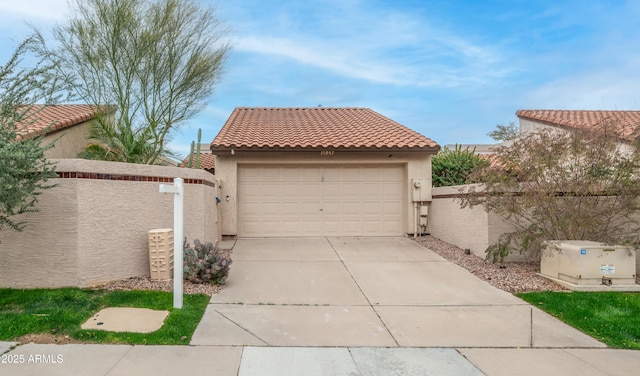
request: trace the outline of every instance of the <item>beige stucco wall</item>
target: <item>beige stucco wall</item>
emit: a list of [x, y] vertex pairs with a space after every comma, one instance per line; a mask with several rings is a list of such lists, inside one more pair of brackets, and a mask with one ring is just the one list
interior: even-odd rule
[[[39, 287], [86, 286], [107, 281], [149, 274], [147, 233], [151, 228], [173, 228], [173, 195], [159, 193], [159, 182], [106, 180], [74, 178], [53, 179], [58, 186], [43, 193], [40, 197], [38, 207], [40, 211], [23, 216], [28, 228], [19, 233], [7, 230], [0, 231], [0, 287]], [[217, 241], [219, 237], [215, 199], [216, 188], [202, 184], [185, 184], [184, 209], [184, 233], [188, 240]], [[172, 167], [150, 166], [94, 161], [64, 159], [56, 160], [58, 172], [73, 172], [154, 177], [180, 177], [186, 179], [198, 179], [214, 184], [214, 176], [205, 171]]]
[[45, 136], [41, 144], [46, 145], [53, 143], [54, 146], [45, 152], [45, 157], [50, 159], [77, 158], [79, 153], [84, 150], [88, 143], [89, 131], [92, 122], [88, 121], [74, 126]]
[[469, 208], [461, 208], [459, 199], [451, 196], [458, 195], [465, 186], [453, 186], [451, 187], [437, 187], [432, 189], [432, 201], [430, 210], [429, 233], [435, 237], [463, 249], [469, 248], [472, 253], [482, 258], [486, 256], [485, 249], [497, 241], [500, 235], [509, 232], [515, 231], [514, 227], [495, 214], [486, 212], [480, 205]]
[[413, 233], [415, 228], [415, 214], [414, 207], [411, 201], [412, 194], [411, 179], [422, 180], [422, 189], [426, 189], [430, 200], [431, 174], [431, 156], [423, 153], [379, 152], [361, 152], [337, 151], [331, 156], [322, 156], [319, 151], [305, 152], [301, 151], [281, 152], [260, 152], [236, 151], [233, 156], [228, 153], [216, 157], [216, 175], [220, 180], [220, 197], [222, 201], [219, 207], [221, 218], [221, 233], [225, 236], [236, 236], [238, 231], [237, 214], [237, 176], [238, 164], [376, 164], [401, 164], [405, 165], [406, 181], [406, 196], [405, 227], [408, 234]]

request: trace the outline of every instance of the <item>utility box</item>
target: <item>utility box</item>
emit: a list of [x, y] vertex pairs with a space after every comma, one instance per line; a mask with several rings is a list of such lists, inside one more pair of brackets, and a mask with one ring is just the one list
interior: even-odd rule
[[174, 246], [173, 229], [153, 229], [148, 232], [149, 248], [150, 276], [152, 280], [170, 280], [173, 275], [173, 269], [174, 259], [173, 261]]
[[543, 253], [541, 263], [541, 274], [545, 276], [577, 286], [612, 285], [634, 285], [636, 274], [636, 251], [622, 246], [608, 246], [598, 242], [588, 241], [553, 241], [548, 243], [547, 247]]

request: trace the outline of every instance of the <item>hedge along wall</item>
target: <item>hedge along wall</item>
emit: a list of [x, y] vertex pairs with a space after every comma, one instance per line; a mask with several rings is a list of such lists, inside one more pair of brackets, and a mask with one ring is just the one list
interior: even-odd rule
[[104, 282], [136, 276], [149, 275], [148, 244], [148, 231], [154, 228], [173, 228], [173, 194], [159, 193], [159, 183], [171, 184], [176, 176], [185, 179], [184, 212], [184, 235], [190, 241], [197, 239], [214, 242], [219, 240], [219, 226], [217, 217], [215, 177], [207, 171], [173, 167], [141, 165], [73, 159], [54, 160], [58, 177], [54, 182], [58, 187], [47, 190], [39, 197], [38, 212], [26, 214], [22, 218], [28, 225], [21, 233], [6, 229], [0, 232], [0, 286], [19, 288], [77, 286], [84, 287]]

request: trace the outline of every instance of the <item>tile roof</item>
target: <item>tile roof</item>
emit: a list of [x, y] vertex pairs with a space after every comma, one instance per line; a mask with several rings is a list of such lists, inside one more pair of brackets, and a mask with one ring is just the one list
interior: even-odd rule
[[623, 139], [630, 140], [634, 138], [640, 125], [640, 111], [603, 111], [581, 110], [520, 110], [515, 113], [520, 118], [542, 122], [551, 125], [573, 128], [584, 128], [610, 123], [620, 126]]
[[87, 121], [95, 117], [94, 106], [82, 104], [64, 104], [62, 105], [53, 105], [49, 106], [35, 105], [33, 107], [34, 114], [29, 120], [28, 124], [18, 125], [17, 140], [36, 137], [45, 133], [49, 133], [66, 129]]
[[[200, 169], [210, 170], [215, 168], [215, 155], [210, 152], [205, 151], [201, 151], [200, 158]], [[189, 155], [187, 155], [182, 162], [180, 166], [183, 167], [188, 167]], [[195, 156], [191, 166], [195, 169]]]
[[436, 142], [368, 108], [260, 108], [238, 107], [233, 112], [211, 144], [211, 150], [248, 149], [295, 149], [338, 148], [375, 150], [396, 149], [437, 151], [440, 147]]

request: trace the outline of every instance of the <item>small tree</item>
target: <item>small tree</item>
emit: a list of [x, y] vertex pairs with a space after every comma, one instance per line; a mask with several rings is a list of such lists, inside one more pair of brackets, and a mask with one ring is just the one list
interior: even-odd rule
[[450, 186], [466, 184], [470, 182], [469, 178], [471, 173], [477, 169], [483, 168], [489, 165], [489, 160], [475, 153], [475, 149], [469, 150], [468, 148], [463, 150], [460, 145], [456, 145], [455, 149], [451, 150], [446, 148], [442, 150], [432, 158], [432, 183], [435, 187]]
[[229, 47], [222, 39], [228, 33], [211, 9], [205, 9], [195, 0], [74, 0], [73, 15], [67, 23], [53, 29], [58, 48], [50, 50], [43, 46], [42, 52], [60, 62], [60, 71], [74, 87], [80, 98], [98, 108], [103, 105], [115, 105], [117, 110], [114, 116], [99, 116], [90, 134], [94, 141], [83, 156], [89, 158], [148, 164], [154, 164], [160, 156], [169, 154], [166, 147], [171, 131], [202, 110], [220, 78]]
[[496, 129], [486, 134], [495, 140], [500, 142], [512, 140], [516, 139], [519, 135], [519, 129], [515, 122], [509, 122], [509, 125], [499, 124], [496, 125]]
[[23, 67], [23, 62], [39, 41], [33, 36], [20, 44], [15, 52], [6, 64], [0, 67], [0, 230], [6, 227], [18, 231], [24, 229], [25, 223], [15, 219], [16, 215], [36, 211], [37, 198], [43, 190], [53, 187], [47, 180], [56, 176], [53, 164], [45, 159], [45, 150], [52, 145], [41, 146], [42, 138], [21, 138], [20, 129], [27, 126], [37, 120], [39, 111], [44, 105], [57, 102], [64, 87], [55, 75], [54, 65], [43, 60], [37, 61], [34, 67], [29, 68]]
[[473, 173], [471, 178], [483, 181], [482, 185], [469, 187], [461, 206], [481, 205], [488, 211], [499, 214], [518, 230], [503, 235], [497, 244], [490, 246], [487, 251], [489, 257], [497, 261], [517, 249], [532, 258], [539, 258], [544, 240], [588, 240], [639, 247], [640, 226], [640, 159], [635, 147], [620, 142], [630, 133], [621, 119], [609, 119], [587, 129], [563, 130], [547, 128], [519, 137], [510, 145], [497, 148], [496, 161], [493, 165]]

